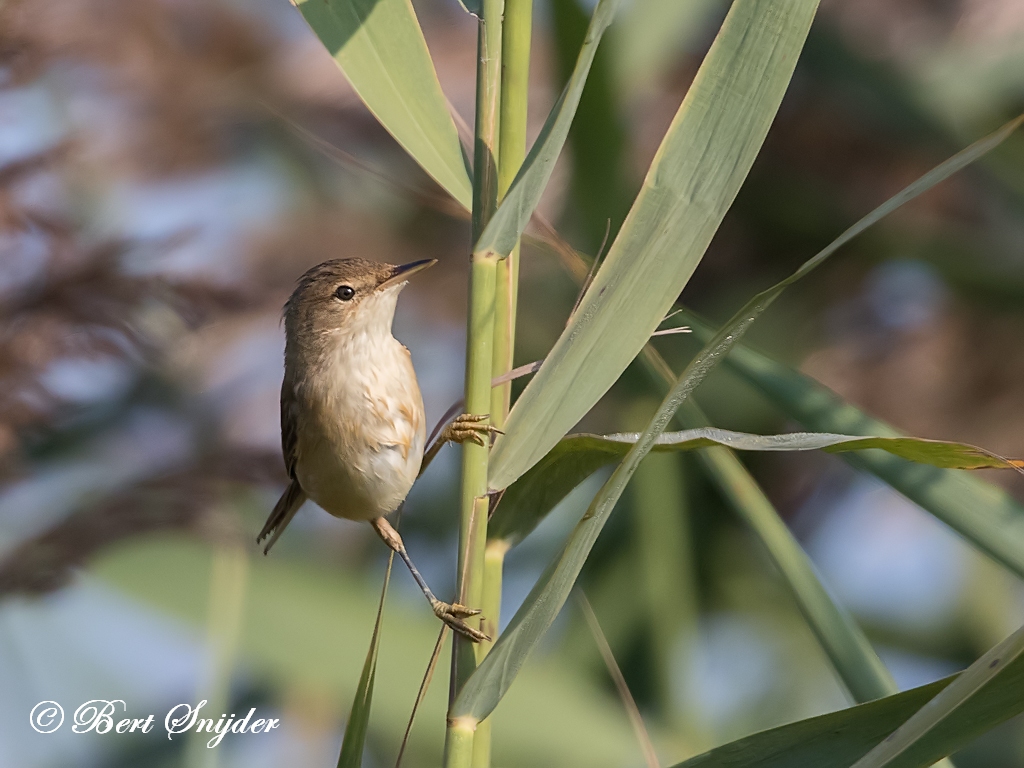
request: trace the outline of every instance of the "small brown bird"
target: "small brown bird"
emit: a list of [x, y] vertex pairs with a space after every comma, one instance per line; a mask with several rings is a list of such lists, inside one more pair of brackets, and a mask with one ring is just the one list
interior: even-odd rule
[[447, 426], [424, 460], [426, 425], [423, 403], [409, 352], [391, 333], [398, 295], [412, 275], [436, 263], [433, 259], [397, 266], [358, 259], [333, 259], [311, 268], [301, 278], [284, 308], [286, 339], [284, 378], [281, 393], [282, 448], [290, 482], [257, 538], [257, 544], [270, 537], [263, 553], [268, 552], [307, 497], [335, 517], [369, 521], [383, 540], [404, 560], [439, 619], [476, 642], [488, 638], [462, 620], [480, 612], [437, 600], [411, 560], [399, 534], [384, 516], [399, 509], [419, 474], [444, 442], [472, 440], [484, 445], [492, 430], [485, 416], [464, 414]]

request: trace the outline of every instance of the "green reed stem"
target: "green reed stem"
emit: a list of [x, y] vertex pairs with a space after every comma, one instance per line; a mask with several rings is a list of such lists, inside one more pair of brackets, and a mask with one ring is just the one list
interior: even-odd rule
[[[508, 191], [526, 156], [530, 58], [533, 0], [505, 0], [502, 48], [498, 188], [499, 200]], [[518, 243], [508, 257], [498, 262], [497, 278], [495, 342], [492, 372], [495, 378], [504, 374], [513, 368], [513, 361], [520, 249]], [[511, 381], [491, 389], [491, 410], [495, 426], [502, 429], [510, 407]]]
[[[482, 630], [492, 638], [491, 642], [482, 643], [480, 650], [481, 659], [489, 651], [498, 635], [501, 605], [503, 568], [505, 555], [508, 550], [508, 544], [502, 540], [487, 541], [484, 560], [483, 617], [481, 624]], [[478, 724], [475, 734], [473, 746], [473, 768], [489, 768], [491, 753], [491, 718], [489, 717]]]
[[[501, 68], [498, 173], [498, 198], [504, 197], [525, 159], [533, 0], [505, 0], [501, 45]], [[506, 374], [513, 366], [520, 248], [518, 242], [509, 256], [496, 263], [494, 340], [491, 374], [496, 377]], [[488, 653], [497, 635], [499, 625], [504, 555], [508, 548], [501, 543], [490, 542], [485, 552], [482, 595], [483, 627], [492, 640], [481, 644], [477, 651], [479, 659]], [[490, 389], [491, 423], [499, 429], [503, 429], [510, 408], [511, 381]], [[473, 741], [473, 768], [489, 768], [491, 753], [490, 718], [477, 725]]]
[[472, 220], [472, 236], [475, 243], [493, 214], [498, 200], [498, 168], [500, 132], [501, 53], [504, 0], [483, 0], [482, 14], [479, 20], [474, 155], [474, 180]]
[[[488, 510], [487, 482], [488, 448], [470, 441], [463, 444], [461, 503], [458, 568], [458, 602], [471, 607], [482, 607], [484, 556]], [[495, 272], [497, 260], [492, 253], [478, 257], [475, 253], [471, 266], [469, 323], [466, 380], [466, 412], [476, 414], [487, 414], [489, 408], [494, 316]], [[477, 662], [475, 645], [459, 634], [454, 634], [453, 685], [456, 691], [475, 668]], [[460, 756], [448, 754], [446, 749], [446, 766], [454, 765], [450, 760], [463, 760]], [[450, 750], [456, 746], [449, 726], [447, 745]], [[479, 618], [473, 617], [467, 623], [479, 622]], [[468, 741], [468, 748], [472, 750], [472, 737]]]
[[[472, 220], [472, 236], [475, 243], [495, 210], [498, 197], [498, 169], [500, 118], [501, 59], [503, 0], [483, 0], [478, 33], [477, 80], [474, 152], [474, 186]], [[482, 415], [491, 412], [491, 382], [494, 353], [496, 276], [498, 259], [490, 252], [477, 252], [473, 250], [470, 272], [465, 399], [467, 413]], [[469, 607], [482, 607], [484, 559], [488, 507], [487, 488], [488, 448], [469, 441], [463, 445], [458, 570], [458, 600]], [[449, 722], [446, 734], [445, 768], [470, 768], [473, 754], [473, 734], [477, 723]], [[469, 641], [456, 633], [454, 640], [452, 685], [454, 694], [475, 667], [477, 651]]]
[[474, 732], [477, 724], [473, 718], [460, 718], [454, 721], [449, 721], [446, 744], [445, 768], [471, 768], [473, 752]]

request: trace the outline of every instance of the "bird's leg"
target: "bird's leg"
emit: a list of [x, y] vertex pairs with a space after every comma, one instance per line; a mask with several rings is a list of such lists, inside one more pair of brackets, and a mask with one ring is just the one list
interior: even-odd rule
[[463, 619], [481, 613], [476, 609], [471, 609], [459, 604], [446, 603], [437, 599], [411, 560], [400, 535], [384, 516], [370, 520], [370, 523], [385, 543], [402, 558], [430, 604], [435, 615], [454, 630], [462, 634], [474, 642], [480, 642], [491, 638], [465, 623]]
[[462, 443], [470, 441], [482, 446], [487, 445], [490, 438], [502, 432], [488, 423], [491, 414], [480, 415], [464, 413], [454, 419], [445, 426], [438, 437], [430, 446], [425, 453], [421, 465], [420, 474], [422, 474], [444, 444], [449, 442]]

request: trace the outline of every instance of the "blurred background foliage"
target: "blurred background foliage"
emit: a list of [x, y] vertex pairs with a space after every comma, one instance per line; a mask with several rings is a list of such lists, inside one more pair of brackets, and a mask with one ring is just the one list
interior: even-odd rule
[[[228, 739], [212, 757], [222, 766], [332, 765], [369, 637], [387, 551], [366, 527], [339, 521], [308, 504], [270, 558], [259, 557], [251, 539], [283, 485], [277, 406], [284, 344], [279, 312], [297, 274], [324, 258], [358, 255], [393, 262], [432, 257], [442, 262], [405, 291], [395, 333], [411, 350], [432, 420], [461, 395], [469, 223], [368, 114], [295, 9], [281, 0], [59, 0], [47, 4], [8, 0], [0, 11], [0, 766], [200, 766], [212, 756], [182, 740], [33, 733], [24, 716], [41, 699], [57, 700], [70, 710], [90, 698], [123, 698], [134, 716], [163, 713], [183, 700], [280, 713], [284, 728], [268, 736]], [[682, 299], [710, 318], [725, 319], [752, 293], [780, 279], [865, 212], [965, 144], [1024, 110], [1024, 8], [1013, 0], [825, 1], [765, 148]], [[1024, 141], [1017, 135], [979, 164], [897, 212], [788, 294], [753, 331], [752, 342], [807, 372], [868, 412], [914, 435], [966, 441], [1006, 455], [1024, 456]], [[666, 764], [746, 733], [847, 705], [844, 693], [770, 563], [692, 458], [651, 455], [598, 542], [581, 581]], [[858, 618], [903, 689], [962, 668], [1024, 620], [1022, 585], [901, 496], [829, 455], [744, 457], [837, 596]], [[728, 6], [721, 0], [637, 0], [627, 3], [598, 53], [569, 141], [540, 210], [575, 247], [593, 255], [621, 223], [646, 168]], [[495, 765], [635, 766], [644, 760], [593, 638], [577, 609], [569, 608], [496, 716]], [[390, 765], [432, 646], [436, 625], [402, 569], [385, 620], [367, 764]], [[454, 589], [457, 453], [449, 447], [413, 491], [402, 526], [412, 554], [441, 594]], [[517, 364], [541, 358], [562, 329], [577, 290], [550, 247], [528, 240], [523, 257]], [[536, 4], [530, 117], [534, 136], [574, 62], [591, 6], [581, 0], [552, 0]], [[458, 114], [472, 116], [476, 26], [454, 0], [418, 0], [416, 6], [445, 91]], [[503, 613], [510, 617], [594, 491], [595, 478], [572, 494], [508, 559]], [[793, 429], [767, 402], [722, 368], [696, 396], [717, 426], [759, 433]], [[640, 367], [628, 372], [580, 426], [591, 431], [639, 430], [659, 397]], [[1024, 728], [1011, 720], [957, 757], [957, 766], [1024, 766]], [[438, 679], [414, 729], [406, 766], [436, 765], [447, 693]], [[655, 345], [679, 371], [697, 346], [675, 335]], [[1007, 472], [987, 478], [1024, 499], [1024, 482]]]

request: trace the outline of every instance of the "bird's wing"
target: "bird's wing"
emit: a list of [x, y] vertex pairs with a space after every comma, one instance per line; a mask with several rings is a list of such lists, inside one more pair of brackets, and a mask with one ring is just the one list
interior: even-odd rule
[[297, 460], [298, 408], [294, 387], [291, 377], [286, 374], [282, 384], [281, 397], [281, 422], [282, 450], [288, 477], [294, 480]]

